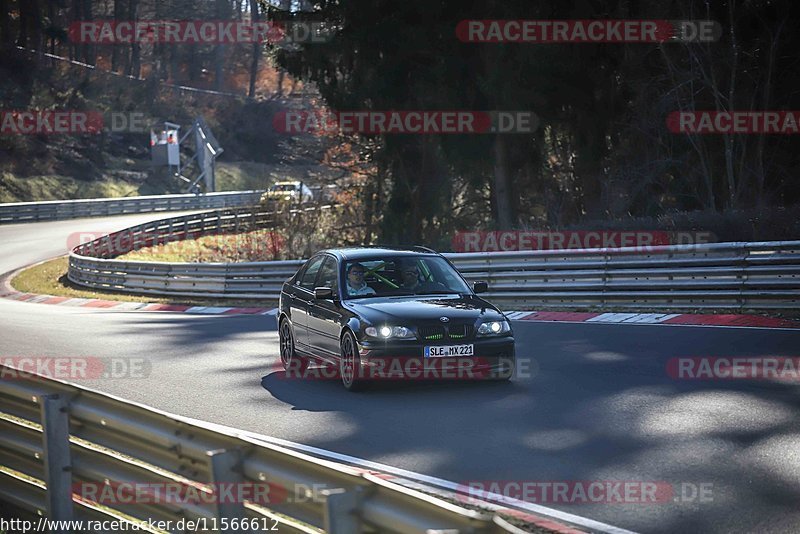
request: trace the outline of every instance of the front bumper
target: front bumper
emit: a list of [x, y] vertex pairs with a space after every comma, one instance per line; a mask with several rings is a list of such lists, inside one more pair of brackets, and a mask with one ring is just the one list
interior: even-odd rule
[[[515, 369], [515, 344], [513, 336], [501, 336], [439, 343], [423, 342], [417, 340], [403, 341], [387, 341], [367, 339], [359, 341], [358, 346], [362, 367], [361, 371], [363, 379], [445, 379], [464, 380], [503, 379], [513, 376]], [[473, 344], [473, 356], [424, 357], [424, 346], [460, 345]]]

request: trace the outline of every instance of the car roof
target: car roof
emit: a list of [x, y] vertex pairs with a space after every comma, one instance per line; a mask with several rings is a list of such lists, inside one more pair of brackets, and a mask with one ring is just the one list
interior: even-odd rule
[[361, 260], [378, 256], [401, 256], [405, 257], [426, 256], [438, 256], [438, 253], [431, 251], [425, 251], [403, 247], [376, 246], [372, 247], [353, 247], [329, 249], [321, 251], [335, 256], [340, 260]]

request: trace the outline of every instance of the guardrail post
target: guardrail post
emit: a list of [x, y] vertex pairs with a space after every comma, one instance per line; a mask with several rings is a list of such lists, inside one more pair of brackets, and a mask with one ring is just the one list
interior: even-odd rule
[[[241, 450], [216, 450], [208, 452], [212, 486], [216, 497], [217, 517], [220, 527], [219, 532], [241, 532], [241, 529], [231, 528], [231, 519], [245, 519], [245, 511], [243, 502], [236, 498], [223, 498], [222, 495], [234, 496], [242, 494], [237, 487], [244, 481], [241, 466]], [[219, 491], [222, 484], [230, 484], [234, 486], [230, 492]]]
[[[68, 399], [58, 394], [41, 396], [41, 417], [43, 429], [43, 459], [45, 480], [47, 489], [46, 501], [47, 505], [47, 512], [49, 519], [57, 521], [70, 521], [73, 516], [71, 463], [69, 437], [69, 430]], [[59, 529], [52, 532], [59, 534], [68, 534], [68, 529]]]
[[603, 252], [602, 290], [601, 289], [602, 296], [600, 305], [601, 309], [608, 309], [608, 302], [607, 295], [609, 280], [609, 265], [612, 261], [611, 256], [608, 252]]
[[741, 248], [741, 252], [739, 260], [741, 268], [740, 281], [740, 287], [738, 301], [738, 310], [740, 313], [744, 311], [746, 304], [746, 292], [748, 283], [747, 261], [751, 251], [746, 244]]
[[325, 499], [324, 514], [324, 531], [328, 534], [360, 534], [362, 531], [359, 510], [362, 498], [361, 489], [357, 488], [353, 491], [347, 491], [341, 488], [327, 489], [321, 492]]

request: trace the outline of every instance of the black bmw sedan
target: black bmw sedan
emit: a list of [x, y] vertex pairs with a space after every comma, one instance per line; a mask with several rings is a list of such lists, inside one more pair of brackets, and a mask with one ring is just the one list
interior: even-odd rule
[[365, 247], [324, 250], [314, 255], [282, 286], [278, 317], [281, 362], [288, 375], [302, 377], [313, 369], [332, 369], [348, 390], [356, 391], [375, 379], [475, 379], [508, 380], [513, 372], [515, 351], [513, 334], [509, 321], [497, 308], [475, 295], [488, 289], [486, 282], [474, 282], [472, 288], [444, 256], [425, 248], [402, 249]]

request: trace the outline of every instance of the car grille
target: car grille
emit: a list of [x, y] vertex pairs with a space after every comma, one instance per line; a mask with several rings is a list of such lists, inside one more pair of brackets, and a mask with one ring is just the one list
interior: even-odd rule
[[444, 327], [436, 325], [438, 326], [423, 326], [419, 327], [419, 333], [421, 337], [425, 340], [440, 340], [444, 339]]
[[465, 324], [458, 325], [451, 325], [447, 327], [448, 334], [451, 339], [463, 339], [469, 337], [472, 333], [472, 326]]
[[465, 339], [471, 336], [473, 332], [473, 325], [465, 324], [454, 324], [446, 326], [440, 325], [420, 326], [418, 330], [422, 339], [428, 341], [438, 341], [446, 339], [451, 339], [458, 340]]

